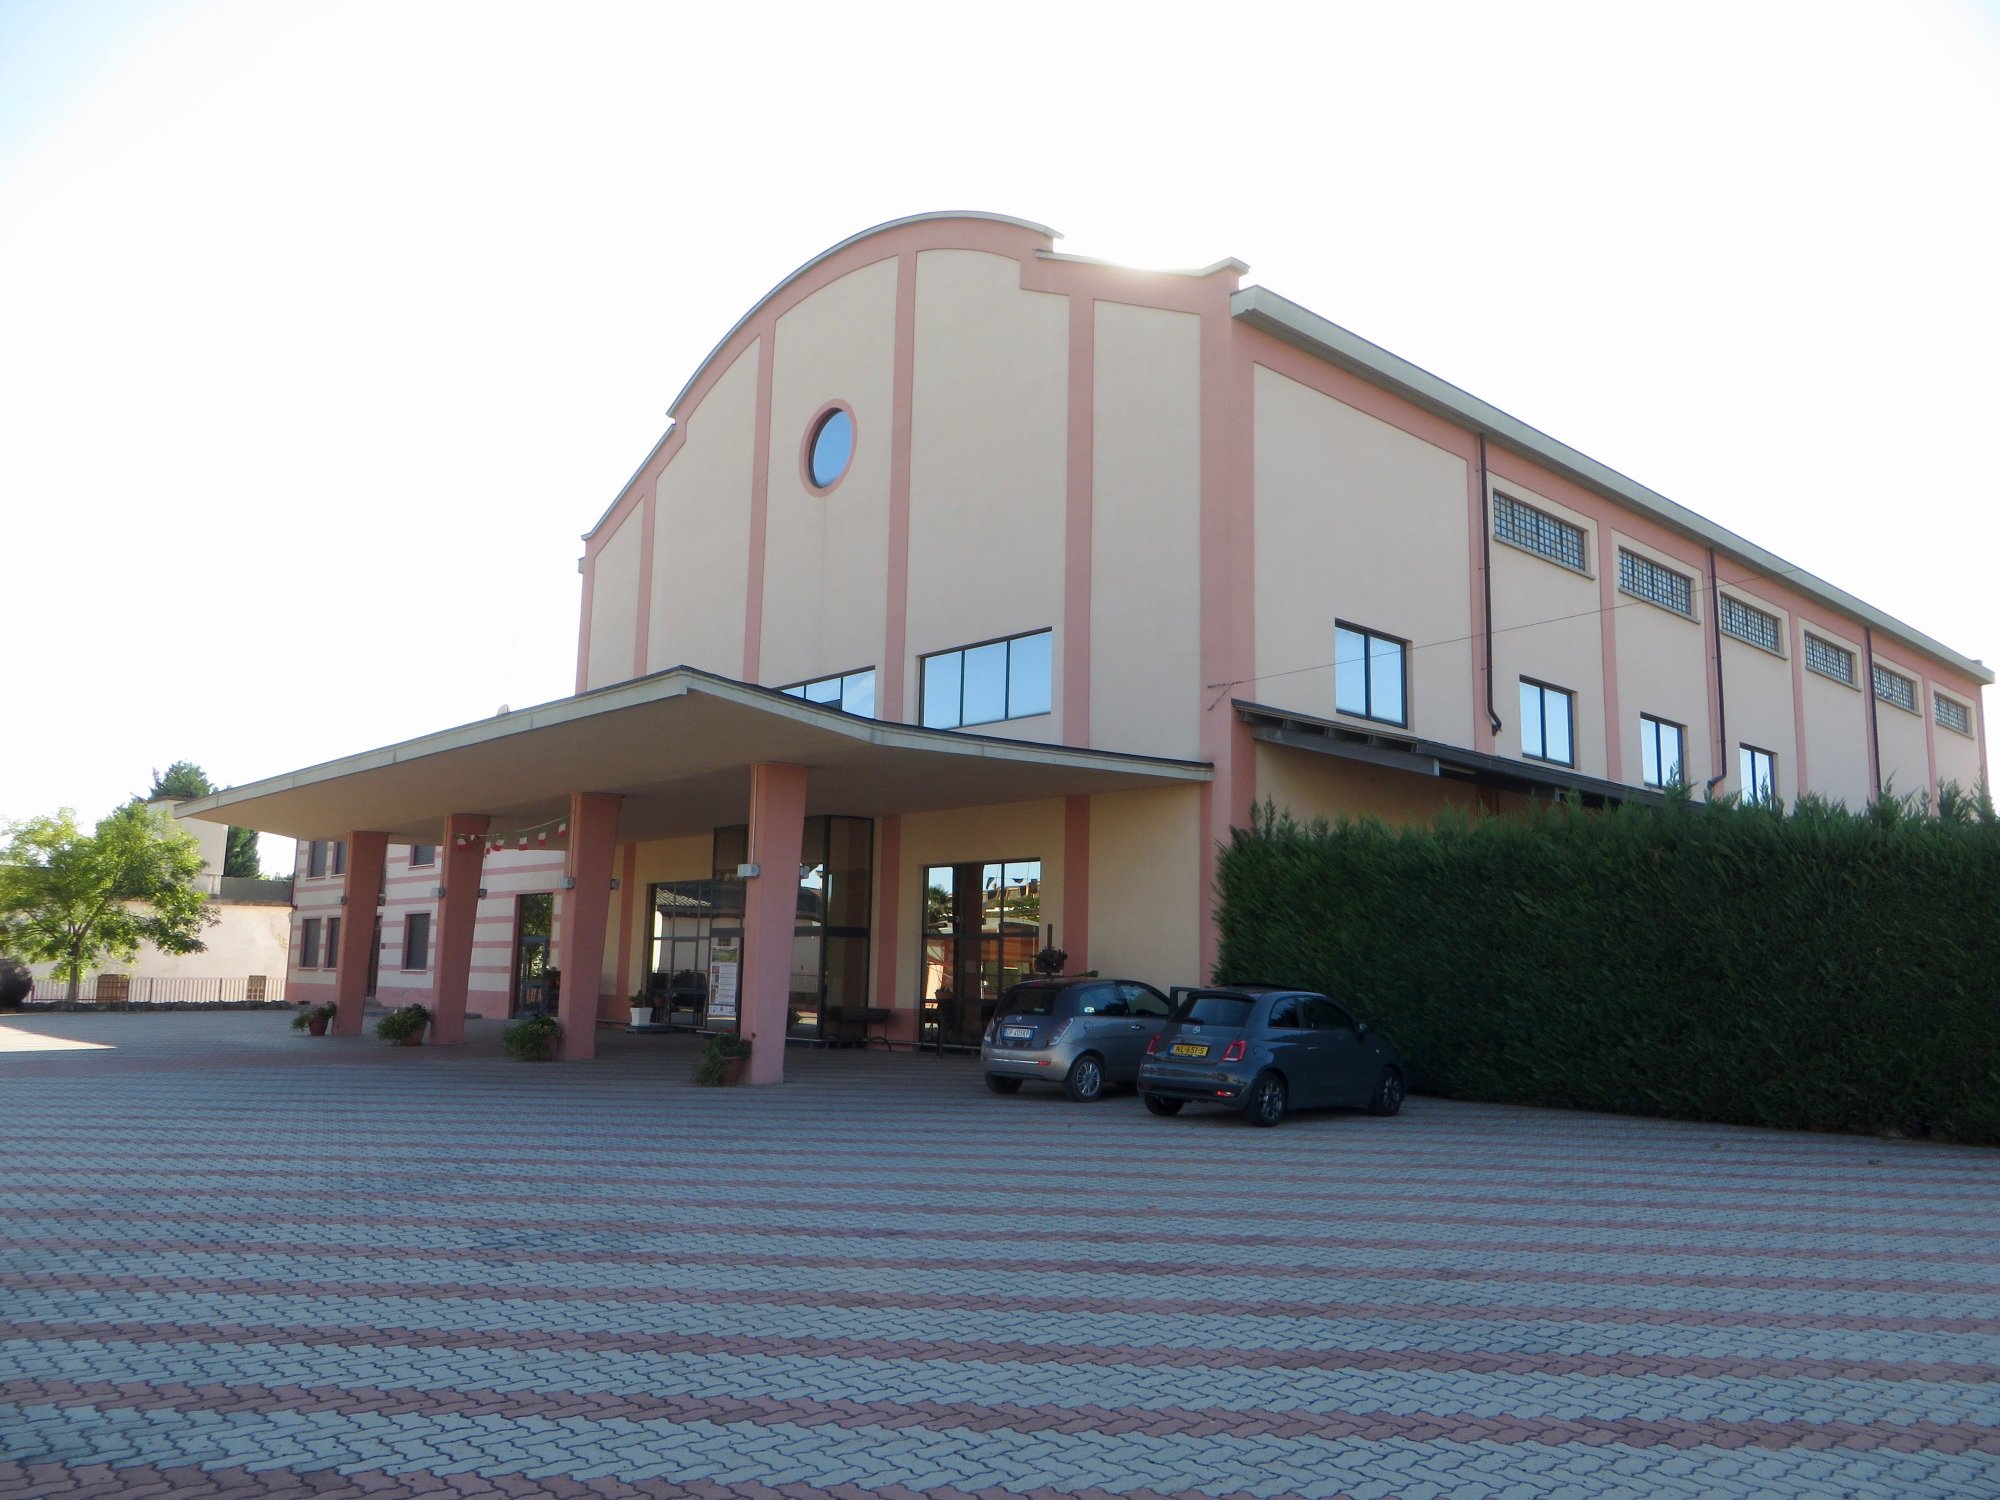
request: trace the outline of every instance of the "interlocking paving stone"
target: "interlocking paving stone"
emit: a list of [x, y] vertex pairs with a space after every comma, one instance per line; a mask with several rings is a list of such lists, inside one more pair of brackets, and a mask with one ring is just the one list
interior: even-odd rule
[[779, 1090], [693, 1090], [690, 1039], [609, 1035], [588, 1067], [524, 1068], [500, 1055], [492, 1022], [451, 1051], [299, 1037], [271, 1016], [59, 1015], [0, 1023], [112, 1044], [111, 1052], [0, 1054], [12, 1149], [0, 1164], [0, 1495], [403, 1495], [955, 1500], [1323, 1496], [2000, 1496], [2000, 1152], [1413, 1100], [1399, 1120], [1308, 1114], [1266, 1134], [1211, 1115], [1154, 1121], [1127, 1095], [1080, 1108], [1047, 1093], [991, 1097], [965, 1059], [794, 1051]]

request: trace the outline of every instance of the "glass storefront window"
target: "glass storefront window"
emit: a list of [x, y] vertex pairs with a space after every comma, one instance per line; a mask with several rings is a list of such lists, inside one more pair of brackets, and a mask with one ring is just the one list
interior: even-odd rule
[[975, 1044], [1002, 992], [1033, 974], [1033, 957], [1042, 945], [1041, 861], [1015, 860], [928, 867], [925, 885], [921, 1037], [948, 1045]]

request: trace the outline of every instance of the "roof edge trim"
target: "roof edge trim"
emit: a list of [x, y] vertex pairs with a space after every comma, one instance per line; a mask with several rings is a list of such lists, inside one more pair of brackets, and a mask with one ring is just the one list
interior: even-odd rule
[[1883, 632], [1901, 643], [1989, 685], [1996, 681], [1994, 670], [1651, 489], [1343, 327], [1259, 285], [1232, 294], [1231, 315], [1249, 325], [1399, 395], [1426, 410], [1488, 436], [1504, 446], [1733, 559]]

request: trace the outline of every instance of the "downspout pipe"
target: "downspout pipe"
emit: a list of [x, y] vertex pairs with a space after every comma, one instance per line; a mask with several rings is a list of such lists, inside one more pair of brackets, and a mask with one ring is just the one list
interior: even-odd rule
[[1482, 574], [1484, 601], [1484, 647], [1486, 675], [1486, 710], [1491, 732], [1497, 736], [1504, 726], [1496, 710], [1493, 646], [1493, 608], [1491, 568], [1492, 540], [1491, 494], [1488, 468], [1486, 435], [1481, 431], [1477, 436], [1482, 525]]
[[1715, 669], [1718, 746], [1718, 772], [1706, 782], [1706, 796], [1712, 800], [1717, 786], [1728, 777], [1727, 752], [1726, 704], [1720, 622], [1719, 590], [1715, 549], [1711, 547], [1707, 552], [1711, 610], [1711, 638]]
[[1864, 642], [1866, 661], [1866, 680], [1862, 687], [1868, 696], [1868, 746], [1870, 768], [1875, 800], [1879, 801], [1883, 791], [1879, 746], [1879, 702], [1875, 689], [1875, 664], [1872, 641], [1872, 628], [1864, 626]]

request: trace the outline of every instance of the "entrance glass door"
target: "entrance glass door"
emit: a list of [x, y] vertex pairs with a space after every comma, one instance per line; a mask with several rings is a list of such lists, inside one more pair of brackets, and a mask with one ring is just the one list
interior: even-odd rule
[[510, 1015], [517, 1016], [544, 1008], [551, 998], [547, 993], [547, 975], [553, 911], [553, 897], [549, 892], [519, 896], [516, 902], [516, 935]]
[[923, 971], [921, 981], [920, 1040], [937, 1046], [976, 1047], [1003, 991], [1031, 975], [1041, 933], [1041, 861], [1015, 860], [928, 867], [925, 885]]

